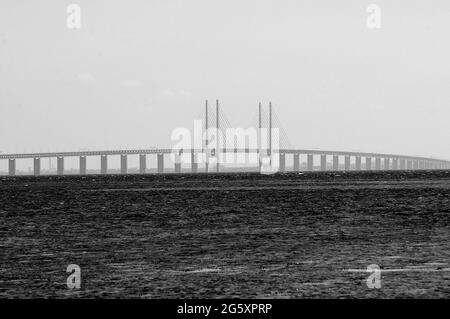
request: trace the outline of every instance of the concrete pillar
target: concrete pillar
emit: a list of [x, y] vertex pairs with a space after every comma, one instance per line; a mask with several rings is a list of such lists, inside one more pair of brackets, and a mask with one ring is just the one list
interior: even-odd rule
[[285, 172], [286, 168], [285, 167], [285, 154], [283, 153], [279, 153], [279, 171], [281, 172]]
[[121, 155], [120, 157], [121, 161], [120, 160], [121, 164], [121, 174], [127, 174], [127, 155]]
[[175, 173], [181, 173], [181, 162], [180, 155], [175, 155]]
[[157, 172], [159, 173], [163, 173], [164, 171], [164, 154], [157, 154]]
[[79, 164], [80, 170], [79, 168], [80, 175], [86, 175], [87, 173], [86, 157], [84, 156], [80, 156], [79, 159]]
[[107, 174], [108, 167], [107, 160], [107, 155], [101, 155], [101, 174]]
[[64, 157], [57, 157], [57, 175], [63, 175], [64, 173]]
[[377, 170], [381, 170], [381, 158], [378, 158], [378, 156], [375, 160], [375, 169]]
[[402, 159], [400, 159], [400, 170], [405, 170], [406, 168], [406, 160]]
[[390, 168], [390, 160], [389, 158], [385, 158], [384, 161], [384, 170], [389, 170]]
[[307, 157], [307, 171], [313, 171], [313, 166], [314, 168], [313, 161], [313, 156], [312, 154], [308, 154]]
[[392, 160], [392, 169], [394, 170], [398, 170], [398, 160], [399, 159], [395, 158], [393, 159]]
[[414, 170], [418, 170], [419, 168], [419, 161], [418, 160], [414, 160], [413, 163], [413, 168]]
[[361, 162], [361, 158], [362, 157], [358, 156], [355, 159], [355, 169], [358, 171], [360, 171], [362, 167]]
[[413, 169], [413, 161], [411, 160], [407, 160], [407, 169], [409, 170]]
[[322, 171], [326, 171], [326, 155], [321, 155], [320, 170]]
[[33, 164], [34, 174], [35, 176], [39, 176], [40, 174], [40, 158], [34, 158], [33, 162], [34, 166]]
[[14, 159], [9, 159], [8, 162], [8, 166], [9, 176], [15, 176], [16, 172], [16, 160]]
[[192, 173], [197, 173], [198, 171], [197, 154], [193, 152], [191, 152], [191, 169]]
[[333, 169], [334, 171], [338, 171], [339, 169], [339, 156], [334, 155], [333, 158]]
[[146, 155], [144, 154], [140, 154], [139, 157], [139, 170], [140, 174], [145, 174], [146, 172]]
[[365, 169], [367, 170], [371, 170], [371, 157], [366, 157], [366, 165]]
[[294, 171], [297, 172], [300, 170], [300, 158], [299, 154], [294, 154], [293, 159], [294, 165], [293, 163], [294, 167]]
[[344, 166], [345, 171], [349, 171], [350, 169], [350, 165], [351, 161], [350, 156], [345, 156], [345, 160], [344, 160], [345, 162]]

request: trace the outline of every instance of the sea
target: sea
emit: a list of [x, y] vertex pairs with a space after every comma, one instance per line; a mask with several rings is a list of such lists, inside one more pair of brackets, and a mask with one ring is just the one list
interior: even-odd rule
[[[450, 171], [352, 171], [348, 172], [308, 172], [265, 175], [253, 173], [175, 174], [0, 177], [0, 298], [423, 298], [450, 298]], [[78, 267], [79, 289], [67, 284], [74, 277], [69, 264]]]

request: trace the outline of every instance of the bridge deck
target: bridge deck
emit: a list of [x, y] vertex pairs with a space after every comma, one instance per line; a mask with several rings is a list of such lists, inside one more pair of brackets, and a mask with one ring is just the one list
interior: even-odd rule
[[[37, 158], [60, 157], [76, 157], [91, 156], [114, 155], [130, 155], [153, 154], [168, 154], [173, 153], [173, 149], [158, 149], [153, 149], [116, 150], [85, 151], [67, 152], [34, 153], [12, 154], [0, 154], [0, 159], [18, 159]], [[393, 154], [377, 153], [357, 152], [325, 150], [297, 149], [280, 149], [277, 153], [286, 154], [302, 154], [319, 155], [342, 156], [367, 157], [378, 158], [389, 158], [403, 160], [412, 160], [427, 161], [439, 163], [450, 163], [450, 161], [441, 159]], [[231, 153], [235, 152], [240, 153], [258, 153], [258, 149], [222, 149], [221, 153]], [[205, 150], [197, 149], [182, 150], [181, 152], [187, 153], [201, 153]]]

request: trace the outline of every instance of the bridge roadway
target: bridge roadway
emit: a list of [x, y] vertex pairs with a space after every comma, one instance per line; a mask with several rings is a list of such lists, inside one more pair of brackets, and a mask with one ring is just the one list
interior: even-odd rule
[[[300, 155], [307, 155], [307, 161], [306, 170], [311, 172], [314, 168], [313, 155], [320, 155], [320, 170], [323, 171], [327, 170], [327, 156], [332, 156], [332, 170], [339, 170], [343, 168], [339, 165], [339, 157], [344, 156], [344, 170], [351, 170], [351, 157], [355, 158], [353, 169], [358, 171], [363, 169], [361, 158], [365, 158], [364, 170], [399, 169], [450, 169], [450, 161], [432, 158], [379, 153], [356, 152], [321, 150], [295, 149], [281, 149], [276, 153], [279, 153], [280, 164], [279, 171], [285, 171], [286, 167], [285, 163], [287, 154], [293, 155], [293, 171], [300, 171]], [[121, 159], [121, 173], [127, 174], [127, 155], [139, 155], [140, 159], [139, 173], [146, 173], [146, 155], [154, 153], [157, 157], [158, 173], [164, 173], [164, 154], [172, 154], [174, 151], [168, 148], [153, 148], [151, 149], [119, 150], [87, 151], [65, 152], [37, 153], [15, 154], [0, 154], [0, 159], [8, 160], [9, 164], [9, 175], [14, 176], [16, 172], [16, 159], [33, 159], [34, 167], [33, 171], [34, 175], [40, 175], [40, 158], [57, 158], [57, 175], [64, 175], [64, 158], [69, 157], [80, 157], [80, 174], [86, 174], [86, 157], [95, 156], [101, 156], [101, 174], [107, 174], [107, 156], [120, 155]], [[179, 156], [182, 153], [190, 153], [192, 158], [191, 167], [191, 172], [198, 172], [198, 165], [194, 157], [205, 152], [201, 149], [190, 149], [188, 150], [182, 150], [175, 156]], [[258, 153], [258, 149], [224, 149], [220, 152], [225, 153]], [[181, 173], [181, 163], [176, 161], [174, 170]], [[372, 165], [372, 159], [375, 159], [375, 166]], [[382, 159], [385, 163], [381, 165]], [[217, 166], [216, 171], [220, 168]]]

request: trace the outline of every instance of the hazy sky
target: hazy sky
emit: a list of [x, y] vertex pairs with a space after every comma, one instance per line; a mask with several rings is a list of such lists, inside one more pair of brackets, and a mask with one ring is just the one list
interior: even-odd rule
[[[149, 147], [155, 145], [169, 145], [171, 131], [177, 127], [191, 127], [203, 112], [204, 99], [220, 99], [223, 110], [236, 126], [248, 126], [256, 114], [258, 102], [272, 102], [292, 143], [295, 147], [394, 153], [450, 158], [450, 149], [447, 143], [450, 136], [450, 1], [401, 0], [392, 1], [332, 0], [291, 1], [201, 0], [130, 0], [124, 1], [0, 0], [0, 151], [6, 153], [35, 151]], [[371, 2], [381, 6], [381, 29], [370, 29], [366, 27], [367, 7]], [[68, 29], [66, 8], [71, 2], [81, 5], [81, 29]]]

